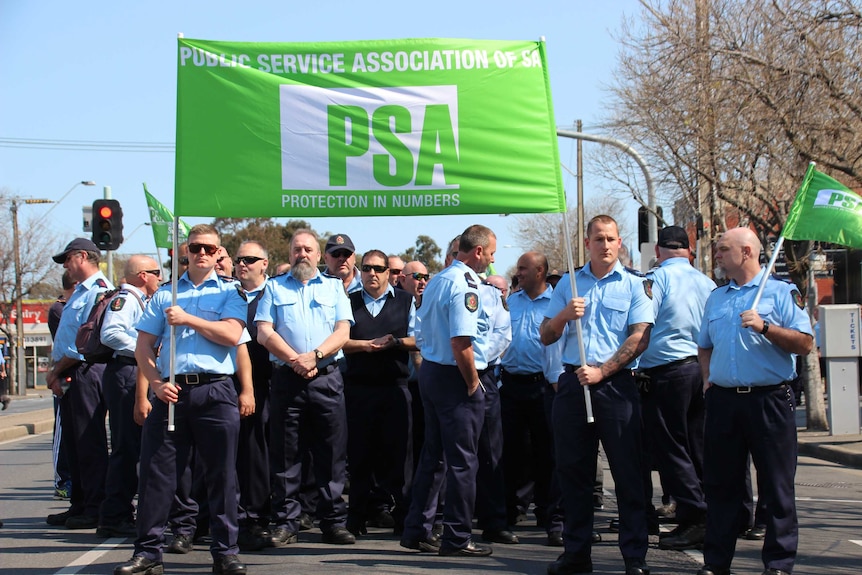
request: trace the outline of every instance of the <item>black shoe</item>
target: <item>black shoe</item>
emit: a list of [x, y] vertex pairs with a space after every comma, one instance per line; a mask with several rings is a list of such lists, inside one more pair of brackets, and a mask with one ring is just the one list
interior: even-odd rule
[[137, 533], [135, 524], [129, 521], [125, 521], [118, 524], [108, 525], [99, 525], [96, 530], [96, 535], [103, 538], [120, 537], [126, 538], [136, 536]]
[[126, 563], [116, 566], [113, 571], [113, 575], [163, 575], [164, 571], [162, 563], [151, 560], [139, 555], [135, 555]]
[[289, 531], [283, 528], [277, 528], [272, 531], [268, 540], [268, 546], [279, 548], [291, 544], [296, 543], [298, 539], [297, 533]]
[[240, 550], [244, 552], [252, 552], [261, 550], [268, 546], [268, 541], [260, 534], [255, 532], [250, 529], [240, 529], [237, 539], [237, 544]]
[[548, 565], [547, 570], [547, 575], [571, 575], [585, 573], [590, 573], [594, 570], [590, 559], [585, 559], [577, 560], [572, 558], [564, 553], [554, 562]]
[[213, 560], [212, 573], [218, 575], [237, 575], [247, 573], [247, 568], [245, 564], [241, 562], [237, 555], [225, 555]]
[[66, 521], [73, 516], [70, 509], [63, 512], [55, 514], [48, 515], [46, 519], [47, 524], [54, 526], [65, 526]]
[[482, 540], [489, 543], [512, 544], [519, 544], [519, 539], [513, 532], [506, 530], [485, 530], [482, 534]]
[[366, 523], [361, 521], [348, 519], [346, 529], [357, 538], [364, 535], [368, 534]]
[[165, 551], [168, 553], [177, 554], [187, 554], [193, 550], [193, 542], [192, 537], [183, 534], [179, 534], [174, 536], [172, 541]]
[[762, 525], [756, 525], [745, 532], [744, 538], [747, 540], [762, 540], [765, 538], [766, 530], [766, 526]]
[[611, 532], [618, 533], [619, 531], [620, 522], [618, 516], [617, 518], [613, 518], [610, 520], [609, 527], [609, 531]]
[[591, 536], [591, 543], [593, 544], [600, 543], [602, 540], [601, 534], [593, 529]]
[[299, 531], [304, 531], [313, 529], [313, 521], [310, 515], [306, 513], [301, 513], [297, 519]]
[[547, 545], [553, 547], [563, 547], [564, 545], [562, 534], [560, 531], [553, 531], [547, 534]]
[[76, 515], [68, 518], [65, 523], [65, 527], [68, 529], [94, 529], [98, 527], [98, 517], [85, 515]]
[[705, 534], [706, 526], [700, 523], [689, 525], [685, 527], [680, 526], [675, 535], [659, 539], [658, 549], [669, 550], [680, 550], [693, 549], [703, 543]]
[[11, 396], [5, 395], [3, 395], [0, 399], [0, 403], [2, 403], [2, 410], [6, 410], [8, 406], [8, 404], [12, 402], [12, 400]]
[[354, 535], [344, 527], [336, 527], [322, 532], [322, 543], [340, 545], [348, 545], [355, 544], [356, 540]]
[[387, 511], [382, 510], [368, 518], [366, 526], [380, 528], [393, 528], [395, 525], [394, 517]]
[[441, 545], [439, 537], [432, 535], [431, 537], [420, 539], [412, 539], [402, 538], [400, 541], [400, 546], [409, 549], [425, 552], [437, 552]]
[[782, 570], [770, 568], [768, 568], [762, 572], [762, 575], [790, 575], [790, 573]]
[[696, 575], [734, 575], [731, 571], [729, 567], [724, 568], [714, 567], [709, 565], [705, 565], [700, 569], [698, 570]]
[[625, 561], [626, 568], [625, 575], [650, 575], [650, 567], [646, 563], [644, 559], [637, 558], [637, 559], [627, 559]]
[[438, 555], [443, 556], [457, 556], [480, 557], [484, 557], [492, 555], [493, 551], [491, 547], [480, 546], [471, 541], [469, 541], [466, 547], [461, 548], [443, 547], [442, 545], [438, 551]]
[[604, 509], [603, 500], [603, 496], [601, 495], [594, 495], [593, 498], [593, 505], [594, 509], [598, 510], [602, 510]]

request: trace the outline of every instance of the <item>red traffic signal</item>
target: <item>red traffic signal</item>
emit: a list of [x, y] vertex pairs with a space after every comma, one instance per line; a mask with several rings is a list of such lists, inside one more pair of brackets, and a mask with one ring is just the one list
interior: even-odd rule
[[101, 199], [93, 201], [92, 210], [93, 214], [92, 231], [92, 240], [100, 250], [111, 251], [116, 250], [123, 243], [123, 233], [122, 208], [117, 200], [109, 199]]

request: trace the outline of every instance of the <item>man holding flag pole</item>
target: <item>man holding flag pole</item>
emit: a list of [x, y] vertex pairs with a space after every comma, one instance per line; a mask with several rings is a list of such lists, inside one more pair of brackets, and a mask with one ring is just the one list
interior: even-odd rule
[[758, 496], [765, 502], [767, 531], [762, 551], [763, 575], [789, 575], [793, 569], [798, 543], [794, 485], [797, 451], [794, 395], [789, 383], [795, 376], [795, 355], [809, 354], [813, 344], [813, 331], [798, 288], [769, 276], [784, 239], [824, 241], [862, 248], [862, 198], [841, 184], [816, 170], [811, 162], [766, 269], [760, 267], [761, 243], [750, 228], [734, 228], [722, 235], [716, 247], [716, 263], [731, 282], [713, 292], [707, 302], [698, 343], [699, 362], [703, 373], [706, 413], [704, 463], [704, 486], [708, 509], [704, 553], [705, 564], [697, 575], [729, 575], [739, 526], [737, 513], [744, 493], [744, 475], [749, 451], [756, 466], [762, 489]]

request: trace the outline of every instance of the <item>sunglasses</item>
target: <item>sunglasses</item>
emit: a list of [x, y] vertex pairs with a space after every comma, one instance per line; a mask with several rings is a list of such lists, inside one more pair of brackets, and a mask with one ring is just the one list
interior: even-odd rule
[[399, 275], [401, 274], [403, 270], [401, 269], [390, 269], [391, 273], [394, 275]]
[[254, 256], [239, 256], [241, 257], [236, 257], [234, 261], [236, 265], [243, 264], [249, 266], [257, 262], [265, 259], [265, 258]]
[[161, 270], [157, 269], [153, 270], [140, 270], [138, 273], [144, 272], [145, 273], [153, 275], [159, 277], [161, 276]]
[[222, 256], [218, 258], [217, 257], [216, 263], [221, 263], [225, 260], [228, 259], [229, 262], [231, 260], [226, 256]]
[[412, 272], [414, 273], [410, 274], [413, 279], [419, 281], [426, 281], [430, 278], [430, 274], [428, 273]]
[[178, 261], [180, 265], [187, 266], [189, 265], [189, 258], [184, 256], [182, 257], [180, 257]]
[[367, 273], [373, 271], [377, 273], [382, 273], [389, 269], [387, 266], [377, 265], [363, 264], [360, 270]]
[[189, 243], [188, 246], [189, 253], [195, 254], [199, 254], [200, 250], [204, 250], [207, 255], [211, 256], [218, 252], [220, 246], [209, 244], [193, 243]]
[[333, 252], [330, 255], [335, 258], [347, 258], [351, 256], [353, 252], [351, 252], [348, 250], [337, 250]]

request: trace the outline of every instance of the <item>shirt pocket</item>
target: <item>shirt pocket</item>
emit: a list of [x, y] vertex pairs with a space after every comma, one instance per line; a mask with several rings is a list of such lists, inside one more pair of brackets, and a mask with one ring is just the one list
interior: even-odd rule
[[274, 319], [276, 323], [281, 325], [290, 324], [297, 320], [297, 304], [299, 299], [296, 293], [292, 291], [276, 290], [273, 296]]
[[773, 301], [762, 301], [758, 304], [757, 309], [758, 315], [763, 319], [777, 325], [778, 319], [775, 315], [775, 309]]
[[334, 327], [336, 316], [336, 298], [334, 293], [317, 290], [313, 297], [312, 309], [316, 320], [320, 321], [327, 325], [330, 329]]
[[221, 318], [221, 311], [224, 306], [219, 304], [216, 300], [212, 302], [210, 298], [206, 298], [206, 301], [201, 302], [198, 307], [199, 318], [209, 321], [219, 321]]
[[628, 314], [631, 303], [630, 299], [619, 296], [605, 296], [601, 303], [604, 317], [610, 329], [617, 332], [626, 330]]

